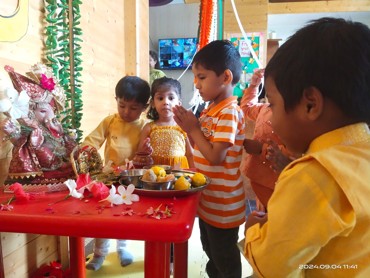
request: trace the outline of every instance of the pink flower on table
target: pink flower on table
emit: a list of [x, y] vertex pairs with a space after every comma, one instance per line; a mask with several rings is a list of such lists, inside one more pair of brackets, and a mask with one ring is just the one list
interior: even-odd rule
[[42, 74], [41, 77], [40, 83], [41, 87], [49, 91], [53, 91], [55, 87], [55, 83], [53, 79], [54, 78], [49, 78], [44, 74]]
[[21, 184], [19, 183], [14, 183], [8, 188], [14, 192], [14, 199], [16, 199], [18, 201], [23, 202], [27, 201], [31, 199], [31, 197], [30, 193], [25, 193], [23, 188]]
[[76, 182], [77, 186], [76, 189], [79, 193], [83, 194], [85, 189], [86, 189], [89, 191], [91, 191], [91, 189], [95, 181], [92, 180], [89, 174], [89, 173], [85, 174], [79, 174], [77, 179]]
[[88, 172], [87, 174], [79, 174], [79, 175], [76, 181], [77, 186], [76, 188], [79, 193], [84, 194], [85, 189], [92, 193], [93, 197], [99, 200], [106, 198], [109, 194], [109, 190], [107, 186], [102, 182], [99, 182], [91, 179], [91, 178]]
[[109, 189], [108, 188], [105, 184], [101, 182], [97, 182], [92, 185], [91, 190], [90, 190], [93, 195], [93, 197], [99, 200], [101, 200], [108, 197], [109, 193]]

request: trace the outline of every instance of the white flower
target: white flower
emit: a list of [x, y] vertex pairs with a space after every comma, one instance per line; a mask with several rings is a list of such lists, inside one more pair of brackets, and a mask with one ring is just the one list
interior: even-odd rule
[[133, 202], [139, 201], [139, 197], [137, 194], [133, 194], [134, 189], [135, 191], [135, 186], [131, 183], [127, 188], [127, 190], [124, 186], [120, 185], [118, 188], [118, 194], [116, 194], [116, 190], [115, 186], [112, 186], [112, 187], [109, 192], [110, 192], [109, 196], [105, 199], [101, 201], [108, 201], [113, 205], [119, 205], [124, 204], [129, 205]]
[[117, 194], [116, 194], [116, 190], [115, 186], [112, 186], [110, 190], [109, 191], [109, 196], [106, 198], [100, 201], [100, 202], [104, 201], [108, 201], [112, 204], [111, 205], [115, 204], [114, 200], [116, 196], [117, 195], [119, 198], [119, 195]]
[[29, 102], [30, 98], [27, 93], [23, 89], [19, 94], [14, 88], [10, 87], [6, 87], [1, 90], [0, 111], [1, 112], [8, 112], [9, 116], [14, 119], [19, 119], [19, 118], [27, 116], [29, 111]]
[[135, 187], [133, 184], [131, 184], [127, 186], [127, 190], [124, 186], [120, 185], [118, 188], [118, 191], [120, 194], [122, 201], [122, 203], [124, 203], [128, 205], [132, 204], [132, 202], [134, 202], [139, 201], [139, 197], [137, 194], [133, 194]]
[[84, 195], [76, 190], [77, 185], [75, 181], [76, 180], [70, 179], [68, 179], [68, 180], [64, 182], [64, 183], [68, 188], [70, 192], [69, 195], [76, 198], [82, 198], [83, 196]]

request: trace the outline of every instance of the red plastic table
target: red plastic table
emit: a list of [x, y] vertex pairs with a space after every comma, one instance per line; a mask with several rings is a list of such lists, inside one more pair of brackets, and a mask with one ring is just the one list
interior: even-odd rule
[[[0, 211], [0, 232], [7, 232], [28, 233], [65, 236], [69, 236], [70, 250], [70, 266], [74, 277], [85, 277], [85, 270], [84, 237], [140, 240], [145, 241], [144, 272], [146, 277], [162, 277], [166, 278], [170, 276], [170, 243], [174, 242], [174, 277], [187, 277], [188, 240], [191, 235], [199, 199], [199, 192], [187, 196], [174, 198], [161, 198], [149, 196], [140, 196], [140, 201], [128, 206], [122, 205], [110, 207], [108, 202], [101, 203], [94, 199], [79, 200], [71, 197], [66, 200], [50, 205], [49, 204], [62, 199], [69, 193], [65, 192], [49, 193], [37, 197], [24, 203], [15, 201], [11, 203], [14, 208], [10, 211]], [[149, 217], [146, 213], [149, 208], [164, 207], [171, 204], [175, 213], [169, 218], [163, 219], [156, 219]], [[13, 194], [0, 193], [0, 203], [6, 202]], [[129, 207], [135, 212], [132, 216], [124, 215]]]

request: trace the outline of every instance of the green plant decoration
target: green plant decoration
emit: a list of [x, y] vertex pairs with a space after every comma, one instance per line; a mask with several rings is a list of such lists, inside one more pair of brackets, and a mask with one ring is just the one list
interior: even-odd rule
[[83, 103], [82, 102], [81, 76], [82, 68], [81, 40], [82, 31], [80, 27], [80, 6], [83, 2], [79, 0], [45, 0], [45, 18], [47, 25], [45, 29], [45, 33], [46, 37], [45, 42], [47, 65], [51, 67], [55, 76], [59, 79], [60, 85], [64, 88], [66, 96], [65, 110], [61, 112], [61, 121], [64, 128], [76, 130], [77, 136], [77, 142], [80, 142], [82, 137], [81, 123]]

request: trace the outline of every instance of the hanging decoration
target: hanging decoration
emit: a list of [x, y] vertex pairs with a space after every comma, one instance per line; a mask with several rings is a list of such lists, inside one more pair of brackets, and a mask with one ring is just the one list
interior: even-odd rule
[[201, 0], [200, 7], [199, 17], [198, 44], [198, 50], [217, 38], [217, 0]]
[[80, 10], [81, 0], [45, 0], [46, 19], [47, 25], [45, 29], [46, 40], [45, 41], [45, 53], [48, 64], [53, 70], [54, 75], [60, 80], [60, 84], [64, 88], [66, 95], [65, 109], [62, 113], [60, 121], [65, 129], [75, 129], [77, 134], [77, 141], [80, 142], [82, 137], [81, 123], [83, 102], [82, 104], [81, 75], [82, 68], [81, 49], [80, 43], [82, 42], [81, 36], [83, 32], [79, 26], [81, 17]]

